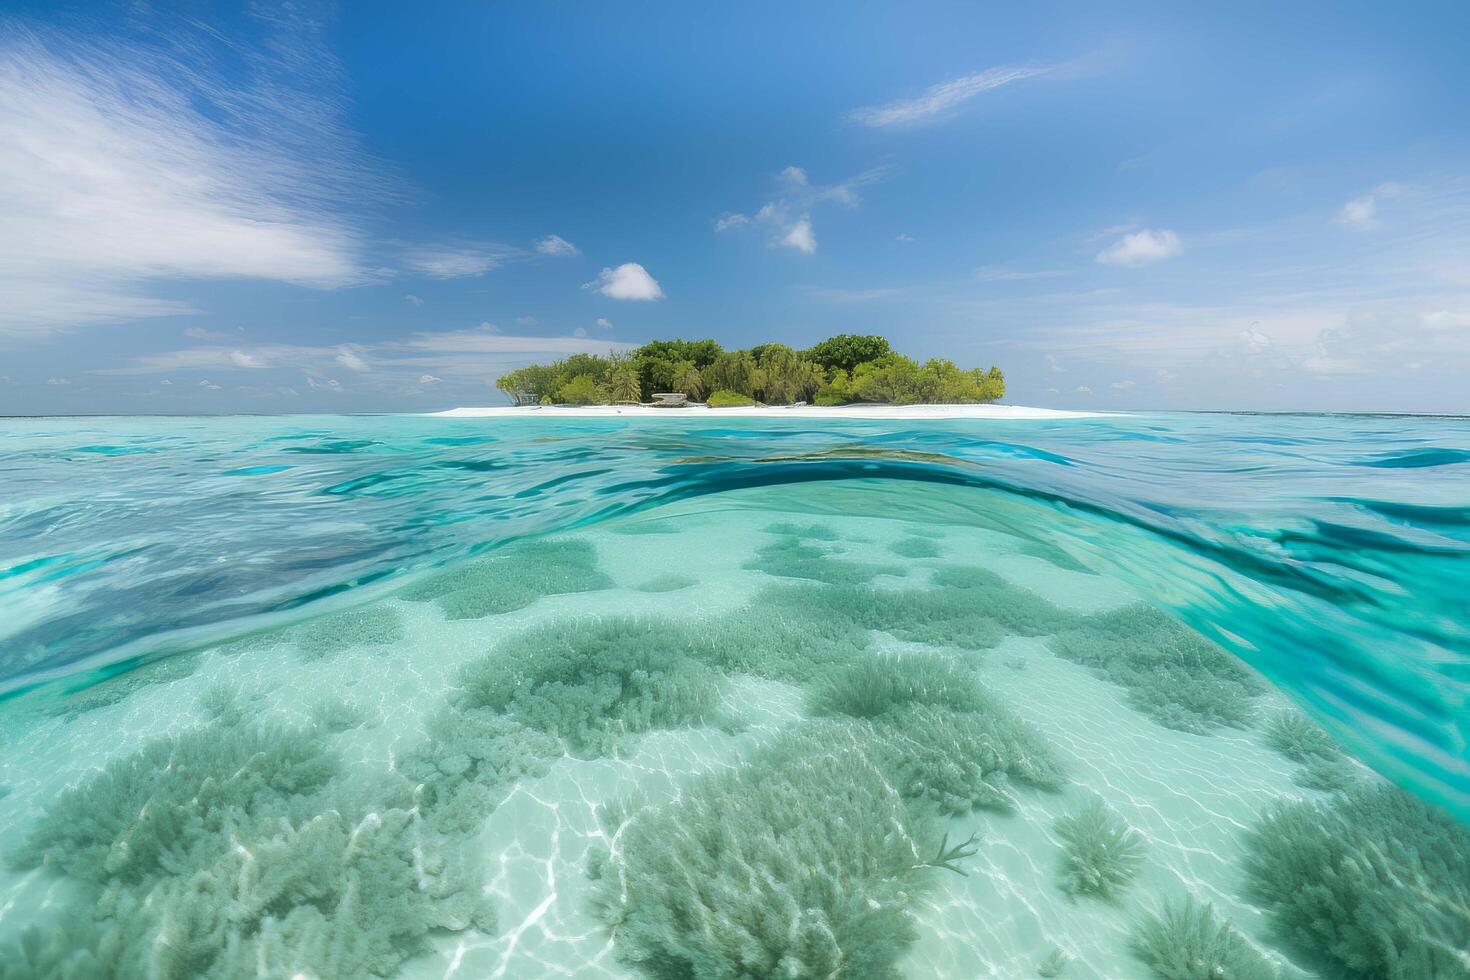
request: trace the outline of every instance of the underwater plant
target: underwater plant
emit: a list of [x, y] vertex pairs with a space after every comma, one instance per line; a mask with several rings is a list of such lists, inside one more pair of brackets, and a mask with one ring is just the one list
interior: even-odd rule
[[840, 976], [854, 980], [898, 980], [897, 960], [916, 937], [912, 914], [915, 901], [936, 873], [922, 855], [946, 858], [955, 871], [968, 846], [955, 851], [915, 818], [865, 752], [861, 726], [847, 730], [826, 724], [815, 731], [797, 730], [755, 754], [747, 765], [691, 779], [674, 802], [641, 809], [610, 807], [603, 816], [614, 850], [594, 864], [598, 912], [612, 929], [619, 959], [655, 977], [785, 977], [799, 979]]
[[484, 558], [449, 568], [404, 589], [397, 595], [408, 601], [436, 601], [448, 619], [474, 619], [520, 609], [545, 596], [592, 591], [614, 587], [614, 582], [598, 569], [596, 549], [583, 540], [550, 539], [515, 543]]
[[637, 591], [648, 593], [662, 593], [682, 590], [698, 584], [698, 580], [690, 576], [676, 573], [668, 573], [653, 577], [636, 586]]
[[1125, 689], [1130, 705], [1162, 726], [1196, 734], [1209, 734], [1221, 726], [1244, 727], [1254, 719], [1253, 699], [1264, 691], [1264, 685], [1254, 673], [1220, 647], [1148, 605], [1141, 603], [1079, 619], [1075, 624], [1060, 631], [1048, 641], [1052, 650], [1062, 658], [1096, 669], [1105, 678]]
[[629, 736], [655, 729], [681, 727], [709, 722], [717, 716], [725, 677], [691, 652], [696, 646], [694, 628], [672, 620], [644, 617], [611, 617], [607, 618], [559, 620], [512, 637], [487, 656], [466, 664], [451, 702], [460, 710], [479, 708], [508, 712], [513, 719], [563, 741], [573, 753], [585, 756], [613, 755]]
[[940, 556], [941, 550], [934, 540], [924, 537], [910, 537], [897, 540], [889, 544], [888, 550], [897, 556], [912, 559], [934, 558]]
[[1055, 947], [1046, 957], [1041, 960], [1036, 969], [1036, 975], [1045, 980], [1053, 980], [1060, 977], [1072, 958], [1060, 947]]
[[1166, 901], [1160, 916], [1149, 915], [1134, 926], [1129, 943], [1130, 952], [1147, 966], [1156, 980], [1277, 980], [1279, 973], [1228, 921], [1220, 921], [1210, 903], [1199, 904], [1190, 896], [1181, 901]]
[[1467, 980], [1470, 971], [1470, 832], [1446, 813], [1393, 786], [1361, 784], [1324, 801], [1281, 801], [1271, 806], [1245, 837], [1244, 869], [1250, 897], [1268, 909], [1275, 929], [1300, 955], [1327, 975], [1345, 980]]
[[846, 666], [833, 669], [809, 693], [808, 704], [813, 713], [870, 720], [868, 753], [907, 800], [928, 803], [944, 814], [961, 815], [977, 808], [1008, 809], [1014, 804], [1006, 785], [1010, 779], [1039, 789], [1058, 790], [1066, 781], [1065, 771], [1045, 737], [986, 694], [974, 673], [947, 655], [867, 654]]
[[1267, 744], [1287, 758], [1298, 763], [1305, 763], [1314, 758], [1337, 758], [1342, 754], [1336, 744], [1328, 733], [1300, 711], [1287, 709], [1277, 712], [1268, 719], [1263, 727]]
[[131, 755], [116, 758], [56, 798], [11, 860], [16, 868], [43, 867], [74, 880], [79, 907], [63, 909], [55, 923], [27, 931], [17, 939], [21, 961], [41, 977], [138, 976], [172, 978], [312, 975], [323, 979], [389, 975], [423, 948], [433, 929], [493, 928], [493, 912], [478, 888], [472, 852], [425, 832], [407, 785], [393, 780], [371, 788], [342, 782], [340, 758], [318, 733], [281, 727], [257, 727], [221, 721], [204, 728], [153, 740]]
[[285, 630], [285, 636], [296, 645], [299, 656], [304, 660], [317, 660], [356, 646], [386, 646], [401, 642], [406, 635], [402, 613], [387, 606], [369, 606], [340, 612], [318, 618]]
[[766, 533], [820, 541], [839, 541], [839, 534], [828, 525], [816, 523], [802, 525], [790, 522], [777, 522], [766, 526], [764, 530]]
[[1060, 888], [1069, 895], [1089, 895], [1111, 900], [1136, 874], [1144, 858], [1144, 838], [1099, 798], [1093, 797], [1078, 812], [1057, 818], [1053, 827], [1063, 843], [1060, 865]]
[[761, 589], [749, 605], [704, 623], [694, 632], [692, 653], [700, 659], [725, 670], [797, 683], [812, 679], [830, 664], [847, 663], [872, 642], [867, 630], [855, 619], [855, 611], [837, 602], [846, 591], [816, 584], [779, 584]]
[[832, 549], [809, 544], [797, 537], [783, 536], [758, 549], [752, 558], [743, 563], [742, 568], [764, 572], [777, 577], [804, 579], [836, 585], [857, 585], [867, 583], [879, 575], [901, 576], [907, 573], [903, 566], [860, 562], [835, 557]]

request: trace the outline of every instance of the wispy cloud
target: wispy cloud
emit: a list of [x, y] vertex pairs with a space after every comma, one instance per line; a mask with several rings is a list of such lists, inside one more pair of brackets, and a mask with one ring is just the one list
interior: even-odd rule
[[247, 56], [248, 81], [226, 81], [210, 55], [211, 38], [189, 37], [183, 24], [167, 46], [145, 47], [38, 34], [8, 22], [0, 49], [0, 251], [0, 334], [39, 333], [88, 323], [190, 312], [188, 304], [150, 294], [149, 284], [171, 279], [256, 277], [327, 289], [363, 280], [360, 232], [346, 214], [346, 198], [371, 181], [333, 93], [320, 89], [331, 80], [302, 65], [332, 63], [309, 22], [271, 22], [272, 42]]
[[612, 299], [642, 301], [658, 300], [664, 296], [663, 289], [641, 264], [629, 262], [613, 268], [603, 268], [597, 280], [584, 284], [583, 288], [595, 289], [599, 293]]
[[1398, 184], [1390, 182], [1380, 185], [1367, 194], [1351, 200], [1344, 204], [1337, 217], [1338, 223], [1350, 229], [1365, 230], [1377, 227], [1379, 223], [1378, 209], [1380, 201], [1398, 196], [1403, 193], [1403, 188]]
[[478, 277], [523, 253], [513, 247], [489, 243], [478, 244], [434, 245], [417, 247], [409, 250], [403, 260], [406, 268], [415, 273], [442, 279]]
[[1001, 266], [984, 266], [975, 270], [974, 279], [979, 282], [996, 282], [1025, 281], [1058, 277], [1066, 274], [1060, 270], [1029, 270], [1017, 269]]
[[535, 245], [536, 251], [544, 255], [559, 257], [572, 257], [580, 255], [580, 250], [576, 245], [556, 234], [551, 234], [539, 240]]
[[817, 249], [817, 238], [811, 215], [814, 209], [823, 204], [836, 203], [849, 208], [857, 207], [860, 203], [859, 190], [882, 180], [890, 173], [887, 167], [871, 168], [839, 183], [828, 185], [814, 185], [805, 170], [797, 166], [788, 166], [775, 176], [780, 194], [762, 205], [753, 215], [737, 212], [725, 212], [715, 219], [714, 228], [717, 233], [730, 231], [753, 225], [765, 228], [769, 234], [769, 245], [789, 248], [804, 254], [813, 254]]
[[945, 117], [949, 112], [981, 94], [1015, 82], [1041, 75], [1052, 69], [1045, 67], [1000, 66], [931, 86], [917, 97], [853, 110], [847, 114], [850, 121], [870, 127], [905, 126], [932, 122]]

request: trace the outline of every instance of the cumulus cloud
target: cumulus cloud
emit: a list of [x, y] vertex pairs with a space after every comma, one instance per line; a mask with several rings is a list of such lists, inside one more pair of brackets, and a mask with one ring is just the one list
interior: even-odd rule
[[410, 293], [405, 295], [405, 300], [415, 306], [420, 307], [424, 305], [425, 300], [414, 294]]
[[817, 246], [816, 239], [809, 219], [804, 217], [792, 224], [781, 239], [781, 244], [807, 254], [815, 253]]
[[344, 216], [347, 199], [372, 183], [331, 89], [332, 58], [315, 37], [319, 27], [288, 15], [268, 21], [271, 35], [259, 51], [227, 53], [250, 64], [249, 81], [224, 75], [222, 43], [181, 23], [171, 24], [168, 48], [36, 34], [10, 23], [0, 44], [0, 248], [0, 333], [32, 334], [89, 323], [192, 312], [188, 303], [149, 294], [149, 284], [172, 279], [256, 278], [329, 289], [362, 280], [360, 230]]
[[1092, 394], [1092, 389], [1088, 386], [1083, 385], [1081, 386], [1077, 386], [1074, 390], [1075, 392], [1083, 394]]
[[914, 237], [906, 233], [901, 233], [895, 236], [895, 241], [907, 243], [912, 243], [916, 241]]
[[569, 241], [555, 234], [551, 234], [539, 240], [535, 245], [536, 251], [544, 255], [559, 257], [572, 257], [580, 254], [580, 249]]
[[1272, 346], [1272, 341], [1270, 337], [1259, 329], [1256, 323], [1253, 323], [1240, 333], [1240, 340], [1245, 350], [1249, 353], [1255, 354], [1264, 352]]
[[1136, 381], [1129, 379], [1125, 379], [1110, 384], [1110, 388], [1118, 390], [1125, 390], [1133, 388], [1136, 386]]
[[591, 288], [612, 299], [647, 301], [661, 299], [664, 294], [659, 284], [640, 263], [629, 262], [614, 268], [604, 268], [595, 281], [584, 284], [584, 288]]
[[1096, 261], [1101, 264], [1134, 267], [1149, 265], [1178, 255], [1182, 249], [1182, 243], [1176, 232], [1166, 229], [1144, 229], [1123, 236], [1097, 254]]
[[335, 361], [345, 367], [356, 372], [367, 372], [371, 370], [370, 365], [355, 351], [350, 347], [341, 347], [336, 355]]
[[218, 385], [206, 379], [199, 381], [199, 387], [209, 390], [222, 390], [222, 386]]
[[596, 326], [603, 329], [612, 329], [613, 325], [611, 321], [606, 318], [597, 318], [596, 322]]
[[848, 113], [849, 120], [869, 127], [905, 126], [932, 122], [945, 117], [949, 112], [981, 94], [1009, 84], [1046, 73], [1050, 68], [1038, 67], [1000, 66], [932, 86], [915, 98], [855, 109]]
[[751, 220], [746, 214], [734, 212], [726, 212], [715, 219], [714, 226], [716, 232], [723, 232], [748, 225]]

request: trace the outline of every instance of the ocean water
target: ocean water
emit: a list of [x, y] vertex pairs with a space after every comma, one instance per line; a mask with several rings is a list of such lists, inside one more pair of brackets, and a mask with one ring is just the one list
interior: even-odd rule
[[34, 419], [0, 425], [0, 977], [661, 977], [1470, 978], [1470, 419], [1160, 414], [1039, 421], [366, 417]]

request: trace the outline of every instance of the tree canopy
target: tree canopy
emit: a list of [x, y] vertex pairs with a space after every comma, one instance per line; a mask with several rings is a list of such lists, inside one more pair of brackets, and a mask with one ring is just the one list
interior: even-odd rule
[[713, 339], [651, 341], [631, 351], [607, 355], [575, 354], [554, 363], [521, 367], [500, 377], [495, 385], [521, 403], [582, 405], [644, 402], [658, 392], [682, 392], [694, 400], [707, 399], [713, 404], [791, 404], [810, 400], [822, 405], [873, 403], [902, 405], [991, 402], [1005, 396], [1005, 379], [999, 367], [962, 369], [949, 359], [932, 359], [922, 363], [893, 351], [887, 339], [876, 335], [838, 334], [802, 351], [780, 343], [761, 344], [749, 349], [726, 351]]

